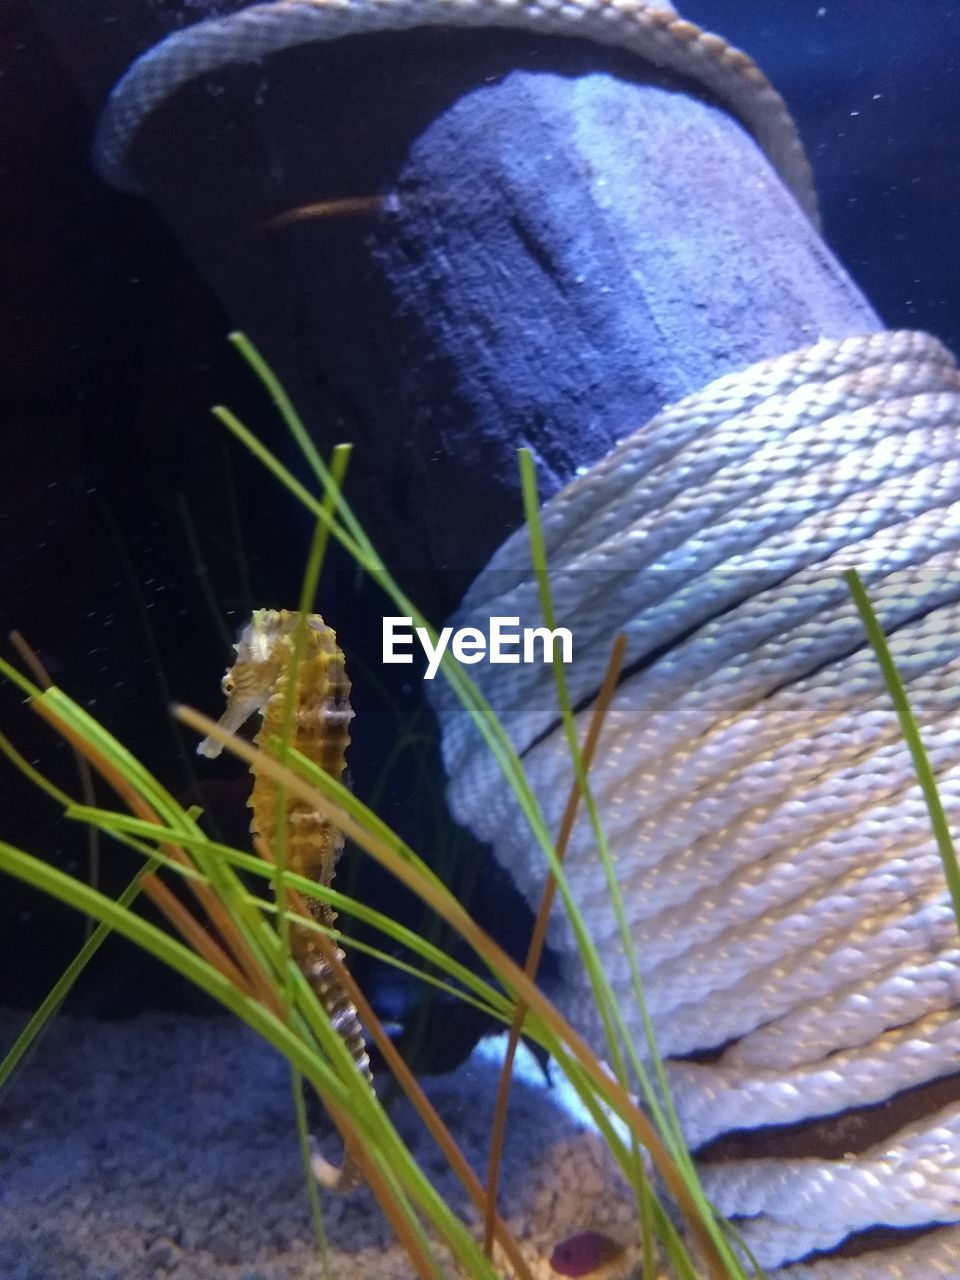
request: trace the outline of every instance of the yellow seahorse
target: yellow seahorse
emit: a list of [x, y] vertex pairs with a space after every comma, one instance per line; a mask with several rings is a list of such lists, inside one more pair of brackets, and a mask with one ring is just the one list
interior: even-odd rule
[[[255, 713], [263, 717], [255, 741], [259, 748], [282, 736], [299, 614], [293, 610], [256, 610], [235, 645], [236, 660], [223, 677], [222, 686], [227, 702], [219, 726], [234, 733]], [[290, 745], [337, 780], [344, 774], [346, 749], [350, 742], [349, 726], [354, 714], [349, 701], [351, 686], [334, 632], [318, 614], [306, 617], [305, 641], [296, 676]], [[295, 924], [290, 933], [291, 951], [371, 1087], [373, 1083], [364, 1038], [355, 1007], [347, 998], [319, 947], [315, 931]], [[286, 868], [326, 886], [331, 883], [344, 838], [324, 815], [300, 798], [286, 794]], [[278, 785], [259, 771], [253, 771], [254, 783], [248, 804], [252, 811], [251, 831], [269, 850], [277, 825]], [[338, 1170], [314, 1150], [313, 1169], [320, 1183], [334, 1190], [347, 1190], [357, 1183], [357, 1174], [349, 1156]], [[337, 916], [331, 907], [312, 898], [307, 900], [312, 916], [325, 926], [332, 926]], [[221, 744], [208, 737], [199, 744], [197, 752], [212, 759], [220, 754]]]

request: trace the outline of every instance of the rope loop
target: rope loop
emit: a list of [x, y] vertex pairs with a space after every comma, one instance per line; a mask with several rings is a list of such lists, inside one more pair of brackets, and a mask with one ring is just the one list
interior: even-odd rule
[[[960, 1056], [960, 945], [929, 819], [879, 669], [841, 575], [851, 565], [862, 573], [906, 685], [948, 813], [960, 808], [960, 374], [950, 354], [928, 334], [890, 332], [823, 342], [721, 378], [659, 414], [544, 506], [541, 517], [557, 624], [572, 631], [574, 655], [565, 677], [582, 730], [617, 632], [629, 636], [623, 677], [609, 711], [590, 783], [616, 868], [645, 997], [682, 1125], [694, 1149], [728, 1133], [803, 1124], [872, 1107], [955, 1074]], [[791, 1160], [767, 1154], [707, 1167], [707, 1193], [738, 1225], [761, 1264], [770, 1268], [837, 1247], [850, 1234], [877, 1225], [901, 1228], [960, 1222], [960, 1101], [945, 1105], [942, 1088], [914, 1123], [844, 1158]], [[516, 803], [467, 715], [437, 681], [431, 690], [441, 721], [451, 809], [510, 872], [531, 904], [539, 898], [546, 870]], [[473, 666], [474, 677], [512, 739], [551, 830], [556, 830], [572, 767], [548, 664]], [[638, 1047], [645, 1043], [629, 969], [591, 827], [582, 816], [566, 850], [565, 871]], [[480, 574], [451, 625], [487, 628], [492, 615], [542, 623], [526, 530], [518, 531]], [[564, 979], [557, 1003], [599, 1049], [603, 1031], [569, 924], [558, 907], [550, 924]], [[902, 1258], [960, 1258], [960, 1228], [872, 1256], [871, 1277], [900, 1276]]]

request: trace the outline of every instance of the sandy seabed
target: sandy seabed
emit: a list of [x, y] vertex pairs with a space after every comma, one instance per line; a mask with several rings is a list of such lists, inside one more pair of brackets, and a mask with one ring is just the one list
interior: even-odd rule
[[[147, 1014], [127, 1023], [58, 1017], [0, 1098], [0, 1280], [320, 1280], [324, 1272], [317, 1258], [293, 1119], [289, 1071], [284, 1059], [234, 1020]], [[500, 1204], [539, 1280], [557, 1275], [547, 1261], [556, 1242], [589, 1227], [629, 1241], [632, 1203], [599, 1139], [570, 1108], [561, 1090], [548, 1087], [538, 1066], [524, 1053], [515, 1072]], [[343, 1197], [322, 1196], [334, 1280], [410, 1280], [414, 1273], [368, 1189]], [[458, 1071], [421, 1082], [482, 1178], [503, 1038], [484, 1043]], [[392, 1120], [440, 1191], [466, 1222], [477, 1226], [471, 1204], [405, 1099], [391, 1105]], [[27, 1015], [0, 1013], [0, 1051], [8, 1048]], [[323, 1153], [339, 1163], [337, 1136], [332, 1133]]]

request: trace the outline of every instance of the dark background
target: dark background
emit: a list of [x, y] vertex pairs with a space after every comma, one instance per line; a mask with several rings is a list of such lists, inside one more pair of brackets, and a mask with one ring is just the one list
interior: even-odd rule
[[[190, 740], [173, 727], [166, 710], [173, 698], [219, 713], [219, 680], [236, 629], [253, 607], [295, 602], [309, 530], [291, 506], [269, 501], [261, 472], [230, 444], [208, 414], [211, 403], [231, 404], [270, 444], [283, 448], [274, 417], [224, 340], [232, 324], [149, 204], [105, 188], [89, 165], [95, 94], [89, 78], [71, 73], [51, 38], [54, 5], [10, 0], [0, 9], [0, 138], [3, 376], [0, 380], [4, 449], [0, 483], [0, 650], [12, 626], [23, 631], [60, 683], [133, 748], [174, 792], [205, 805], [233, 841], [245, 843], [244, 774], [228, 761], [198, 771]], [[960, 351], [960, 125], [957, 95], [960, 7], [936, 1], [685, 0], [684, 15], [749, 50], [783, 93], [797, 118], [815, 169], [827, 239], [890, 326], [927, 329]], [[429, 734], [431, 723], [417, 686], [351, 662], [357, 711], [351, 765], [358, 794], [377, 802], [417, 848], [443, 870], [482, 921], [520, 950], [528, 917], [480, 851], [443, 817], [441, 769], [431, 746], [412, 747], [387, 767], [399, 734]], [[82, 921], [10, 883], [0, 884], [0, 1002], [28, 1007], [42, 997], [81, 941]], [[204, 1001], [118, 941], [110, 942], [71, 998], [75, 1010], [124, 1017], [146, 1007], [205, 1009]], [[82, 875], [86, 839], [0, 760], [0, 836]], [[134, 54], [191, 9], [163, 3], [102, 3], [103, 28], [90, 28], [91, 44], [103, 43], [105, 63]], [[0, 690], [0, 727], [27, 756], [73, 794], [78, 790], [72, 756], [39, 725], [6, 683]], [[379, 620], [381, 601], [344, 563], [332, 563], [324, 592], [324, 612], [351, 655], [356, 634]], [[457, 1057], [478, 1027], [441, 1010], [429, 1035], [437, 1064]], [[385, 1011], [407, 1016], [416, 995], [360, 961], [356, 967]], [[381, 904], [398, 900], [366, 865], [345, 869], [341, 885]], [[104, 849], [101, 884], [114, 893], [133, 871], [132, 854]]]

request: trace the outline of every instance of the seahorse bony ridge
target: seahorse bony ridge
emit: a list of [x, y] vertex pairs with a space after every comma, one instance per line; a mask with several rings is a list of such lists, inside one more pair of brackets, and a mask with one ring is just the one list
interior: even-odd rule
[[[235, 645], [236, 659], [222, 680], [227, 705], [219, 724], [235, 732], [255, 713], [263, 717], [254, 741], [261, 751], [280, 739], [339, 782], [346, 767], [345, 754], [350, 742], [349, 726], [354, 714], [350, 702], [350, 682], [335, 634], [319, 615], [308, 615], [303, 621], [301, 652], [296, 654], [301, 633], [301, 615], [293, 610], [256, 610]], [[327, 886], [331, 884], [344, 838], [326, 816], [297, 795], [284, 794], [285, 859], [288, 870]], [[352, 1054], [358, 1069], [372, 1083], [369, 1061], [356, 1009], [345, 995], [312, 927], [294, 924], [290, 932], [291, 953]], [[253, 768], [254, 783], [248, 803], [252, 811], [251, 831], [271, 857], [279, 822], [280, 789], [275, 781]], [[316, 1154], [313, 1163], [319, 1180], [333, 1189], [349, 1189], [357, 1179], [349, 1160], [337, 1171]], [[332, 928], [338, 918], [330, 905], [311, 898], [307, 904], [311, 916], [325, 928]], [[202, 755], [216, 756], [221, 747], [208, 737], [197, 748]]]

